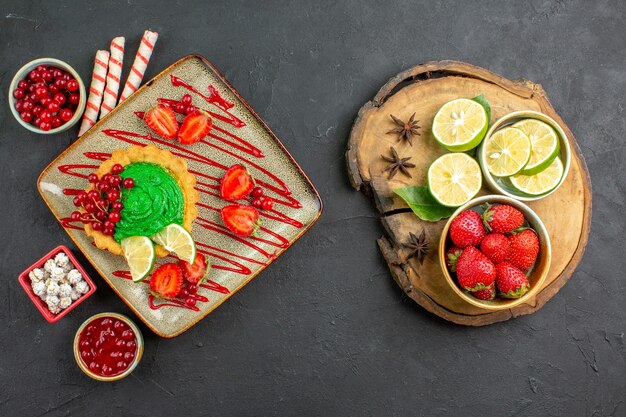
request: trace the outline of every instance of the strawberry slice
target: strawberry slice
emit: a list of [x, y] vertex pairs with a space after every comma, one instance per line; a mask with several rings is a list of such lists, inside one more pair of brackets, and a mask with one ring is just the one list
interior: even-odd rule
[[150, 279], [150, 288], [152, 292], [161, 297], [166, 298], [175, 298], [179, 293], [182, 287], [183, 281], [183, 272], [179, 265], [172, 263], [167, 263], [162, 265], [156, 270], [155, 270]]
[[231, 204], [221, 209], [221, 216], [224, 223], [232, 232], [240, 236], [245, 237], [249, 236], [257, 230], [260, 224], [259, 215], [257, 209], [251, 206], [235, 204]]
[[175, 112], [169, 107], [159, 103], [158, 105], [145, 112], [143, 119], [149, 128], [154, 132], [160, 136], [167, 139], [174, 139], [179, 128], [179, 127]]
[[197, 252], [193, 265], [185, 261], [181, 260], [179, 264], [182, 269], [184, 277], [189, 283], [196, 284], [204, 280], [209, 268], [208, 267], [207, 261], [205, 256]]
[[181, 144], [192, 144], [197, 142], [207, 136], [212, 126], [212, 120], [206, 112], [198, 110], [186, 116], [177, 134], [178, 140]]
[[226, 172], [222, 178], [220, 184], [220, 195], [224, 200], [231, 201], [235, 201], [247, 197], [252, 191], [255, 185], [253, 178], [249, 174], [244, 166], [236, 164], [231, 166]]

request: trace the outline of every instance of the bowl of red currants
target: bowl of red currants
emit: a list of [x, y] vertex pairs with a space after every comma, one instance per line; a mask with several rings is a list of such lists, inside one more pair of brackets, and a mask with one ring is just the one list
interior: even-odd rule
[[81, 117], [86, 105], [86, 95], [84, 85], [79, 75], [71, 66], [64, 62], [53, 58], [40, 58], [32, 61], [23, 66], [15, 75], [10, 85], [9, 92], [9, 101], [12, 113], [21, 125], [32, 132], [44, 134], [52, 134], [64, 131], [75, 125]]

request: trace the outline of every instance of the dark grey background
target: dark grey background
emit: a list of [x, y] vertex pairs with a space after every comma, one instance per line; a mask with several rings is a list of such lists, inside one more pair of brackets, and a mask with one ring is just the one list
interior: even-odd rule
[[[2, 0], [0, 7], [0, 301], [0, 416], [239, 416], [258, 415], [461, 416], [626, 416], [626, 285], [624, 252], [626, 161], [624, 105], [626, 100], [625, 1], [582, 1], [376, 2], [207, 2], [109, 1], [85, 2]], [[113, 36], [127, 36], [126, 68], [130, 65], [141, 34], [148, 27], [161, 34], [146, 75], [147, 80], [178, 58], [195, 51], [209, 58], [271, 126], [320, 191], [326, 210], [316, 226], [253, 282], [194, 328], [174, 340], [160, 339], [143, 326], [146, 347], [144, 359], [132, 375], [119, 383], [103, 384], [86, 378], [75, 364], [70, 346], [77, 326], [90, 315], [104, 311], [131, 312], [97, 275], [98, 292], [55, 326], [46, 323], [18, 285], [17, 275], [45, 252], [61, 243], [74, 247], [36, 191], [36, 180], [43, 168], [75, 139], [76, 130], [50, 137], [30, 134], [13, 119], [5, 102], [8, 85], [17, 68], [31, 59], [48, 56], [68, 61], [89, 81], [94, 50], [107, 47]], [[384, 232], [368, 199], [348, 186], [343, 156], [351, 124], [360, 106], [391, 76], [419, 62], [456, 58], [485, 67], [510, 78], [524, 77], [543, 84], [553, 104], [578, 139], [592, 175], [594, 191], [592, 232], [584, 259], [566, 287], [537, 314], [482, 328], [462, 328], [431, 316], [405, 297], [393, 282], [374, 242]]]

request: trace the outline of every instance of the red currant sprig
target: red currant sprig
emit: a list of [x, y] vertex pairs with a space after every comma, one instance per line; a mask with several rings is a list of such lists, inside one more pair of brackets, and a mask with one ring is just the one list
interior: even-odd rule
[[121, 187], [128, 189], [134, 187], [134, 180], [131, 178], [122, 179], [120, 175], [124, 168], [121, 164], [115, 164], [112, 168], [110, 173], [103, 175], [101, 179], [95, 173], [89, 174], [88, 179], [92, 185], [92, 189], [88, 191], [82, 191], [74, 197], [73, 203], [77, 208], [82, 208], [83, 212], [79, 211], [72, 212], [70, 217], [74, 221], [80, 221], [84, 224], [90, 224], [94, 230], [99, 231], [108, 236], [112, 236], [115, 232], [115, 226], [121, 219], [121, 211], [124, 206], [120, 200], [121, 196]]
[[258, 209], [269, 210], [273, 209], [273, 201], [270, 197], [264, 196], [264, 190], [260, 187], [256, 186], [258, 187], [254, 187], [251, 193], [252, 198], [251, 202], [252, 206]]

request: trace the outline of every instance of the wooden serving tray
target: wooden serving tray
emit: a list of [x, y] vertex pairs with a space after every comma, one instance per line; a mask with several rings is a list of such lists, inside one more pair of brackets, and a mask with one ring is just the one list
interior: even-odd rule
[[[527, 80], [509, 80], [482, 68], [456, 61], [427, 62], [407, 70], [390, 79], [379, 91], [372, 101], [365, 104], [360, 110], [351, 132], [346, 157], [349, 176], [353, 187], [364, 192], [372, 197], [388, 235], [380, 238], [378, 244], [394, 279], [406, 294], [427, 310], [445, 319], [462, 325], [481, 326], [535, 312], [557, 293], [571, 276], [581, 259], [587, 242], [590, 229], [592, 198], [590, 177], [583, 157], [572, 133], [552, 107], [542, 86]], [[484, 93], [491, 106], [491, 123], [510, 112], [521, 110], [535, 110], [551, 116], [565, 131], [572, 150], [570, 170], [562, 186], [550, 196], [527, 204], [543, 219], [552, 243], [552, 263], [546, 281], [534, 300], [511, 309], [493, 312], [470, 305], [453, 292], [445, 281], [438, 262], [437, 244], [447, 219], [436, 222], [425, 222], [416, 217], [406, 203], [394, 193], [393, 189], [413, 185], [425, 185], [427, 170], [431, 162], [446, 151], [432, 137], [431, 128], [434, 115], [444, 103], [457, 98], [471, 98]], [[410, 156], [417, 167], [410, 169], [411, 178], [398, 174], [390, 181], [384, 171], [386, 164], [379, 155], [388, 155], [390, 146], [394, 146], [402, 158]], [[407, 142], [399, 142], [396, 135], [385, 133], [394, 128], [390, 113], [405, 121], [414, 113], [421, 126], [421, 136], [414, 139], [412, 148]], [[418, 235], [423, 228], [428, 239], [430, 252], [421, 265], [416, 258], [408, 258], [409, 253], [402, 245], [408, 241], [410, 231]], [[479, 195], [492, 194], [484, 185]]]

